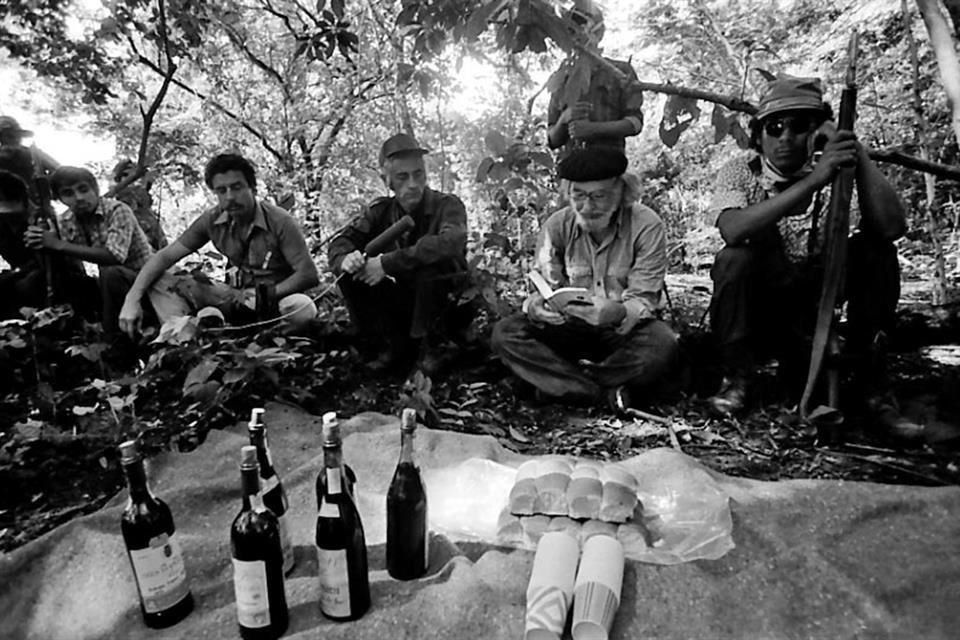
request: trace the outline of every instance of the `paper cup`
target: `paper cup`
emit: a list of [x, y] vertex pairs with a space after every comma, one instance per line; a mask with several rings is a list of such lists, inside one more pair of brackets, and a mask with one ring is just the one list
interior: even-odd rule
[[579, 547], [576, 539], [567, 533], [558, 531], [545, 533], [541, 538], [537, 547], [527, 593], [527, 605], [525, 631], [524, 636], [525, 640], [559, 640], [563, 632], [573, 594], [576, 571], [579, 554]]
[[624, 569], [624, 552], [621, 543], [615, 538], [605, 535], [595, 535], [584, 542], [583, 552], [575, 583], [573, 613], [572, 634], [573, 640], [607, 640], [620, 601]]

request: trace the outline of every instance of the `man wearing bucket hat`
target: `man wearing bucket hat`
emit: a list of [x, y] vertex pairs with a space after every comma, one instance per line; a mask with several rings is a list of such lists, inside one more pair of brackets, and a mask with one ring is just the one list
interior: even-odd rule
[[854, 396], [889, 435], [915, 438], [921, 428], [901, 417], [888, 390], [884, 364], [884, 343], [893, 327], [899, 291], [899, 268], [894, 240], [902, 236], [906, 228], [905, 208], [900, 198], [851, 131], [836, 131], [830, 121], [833, 112], [824, 100], [820, 79], [781, 75], [769, 81], [751, 126], [752, 157], [734, 158], [718, 171], [710, 209], [726, 246], [717, 254], [711, 273], [714, 284], [710, 323], [718, 340], [726, 374], [719, 392], [708, 400], [712, 407], [726, 414], [744, 409], [751, 375], [763, 356], [776, 356], [782, 381], [799, 395], [805, 378], [822, 277], [826, 208], [832, 181], [840, 167], [855, 167], [856, 193], [850, 224], [857, 231], [849, 238], [846, 274], [847, 322], [846, 342], [856, 384]]
[[[419, 367], [433, 376], [450, 364], [464, 340], [473, 315], [473, 306], [459, 304], [451, 299], [466, 282], [466, 210], [458, 196], [433, 190], [429, 187], [424, 155], [429, 152], [411, 135], [399, 132], [384, 141], [379, 156], [380, 177], [393, 195], [379, 198], [365, 208], [331, 242], [328, 252], [329, 264], [334, 273], [349, 275], [338, 282], [360, 337], [374, 342], [379, 354], [368, 365], [379, 371], [404, 368], [419, 356]], [[413, 219], [415, 226], [395, 241], [381, 255], [364, 256], [364, 246], [406, 214]]]
[[538, 290], [524, 302], [524, 312], [504, 319], [494, 327], [491, 346], [513, 373], [547, 396], [566, 400], [606, 402], [619, 412], [631, 405], [630, 392], [649, 391], [655, 382], [663, 382], [675, 364], [678, 350], [677, 337], [667, 324], [657, 319], [666, 269], [666, 239], [664, 225], [655, 212], [637, 202], [639, 188], [633, 176], [626, 176], [627, 158], [617, 149], [596, 147], [575, 150], [557, 166], [567, 206], [551, 215], [541, 229], [536, 256], [536, 270], [554, 291], [560, 287], [581, 287], [589, 292], [590, 300], [555, 309]]
[[[561, 159], [578, 146], [606, 146], [624, 151], [626, 138], [639, 134], [643, 125], [643, 97], [634, 68], [626, 62], [603, 58], [605, 65], [592, 57], [570, 58], [553, 74], [548, 82], [551, 92], [547, 118], [549, 148], [559, 149]], [[597, 50], [604, 31], [602, 12], [589, 0], [576, 0], [574, 7], [565, 15], [582, 29], [586, 47]], [[589, 65], [589, 84], [578, 99], [568, 103], [567, 83], [575, 76], [574, 70], [585, 64]]]

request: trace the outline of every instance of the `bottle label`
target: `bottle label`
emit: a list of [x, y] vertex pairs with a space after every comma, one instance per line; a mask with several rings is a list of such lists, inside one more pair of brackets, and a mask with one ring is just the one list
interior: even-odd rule
[[274, 473], [267, 477], [261, 478], [261, 494], [266, 495], [277, 488], [280, 484], [280, 480], [278, 474]]
[[351, 615], [351, 609], [347, 560], [347, 554], [345, 549], [330, 550], [317, 547], [318, 559], [318, 574], [320, 590], [320, 607], [325, 614], [334, 617], [347, 617]]
[[292, 543], [290, 531], [286, 516], [279, 516], [278, 519], [280, 540], [282, 549], [283, 559], [283, 571], [286, 575], [293, 567], [294, 563], [294, 549]]
[[244, 561], [233, 558], [235, 593], [239, 625], [248, 628], [259, 628], [268, 627], [271, 623], [266, 572], [266, 563], [262, 561]]
[[189, 590], [181, 549], [173, 535], [163, 534], [151, 539], [147, 548], [134, 550], [129, 550], [131, 561], [145, 611], [149, 613], [157, 613], [169, 609], [188, 596]]

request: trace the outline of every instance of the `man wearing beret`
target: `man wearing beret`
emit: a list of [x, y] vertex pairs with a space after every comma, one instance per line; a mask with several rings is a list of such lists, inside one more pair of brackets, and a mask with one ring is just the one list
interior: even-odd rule
[[557, 310], [537, 291], [524, 302], [524, 312], [501, 320], [494, 328], [491, 344], [502, 360], [518, 376], [547, 396], [570, 400], [607, 402], [620, 412], [631, 404], [630, 395], [664, 379], [676, 363], [678, 339], [669, 326], [657, 318], [666, 269], [666, 241], [664, 225], [655, 212], [637, 202], [638, 192], [634, 179], [624, 175], [628, 159], [617, 149], [596, 147], [572, 151], [558, 166], [561, 187], [570, 205], [552, 214], [541, 229], [536, 257], [537, 271], [552, 289], [578, 286], [590, 292], [588, 304], [570, 303]]
[[[371, 369], [381, 371], [405, 367], [419, 356], [419, 366], [426, 373], [435, 375], [452, 361], [472, 319], [472, 306], [459, 304], [453, 298], [466, 277], [466, 212], [463, 202], [454, 195], [431, 190], [423, 157], [427, 152], [411, 134], [397, 133], [383, 143], [379, 157], [382, 181], [394, 195], [376, 199], [345, 227], [331, 243], [328, 252], [329, 264], [334, 273], [348, 275], [338, 280], [352, 319], [361, 338], [375, 343], [379, 354], [369, 363]], [[406, 214], [412, 218], [415, 226], [396, 240], [380, 255], [364, 256], [363, 247]]]
[[710, 208], [726, 246], [717, 254], [711, 273], [714, 285], [711, 313], [712, 329], [718, 339], [726, 369], [722, 387], [708, 402], [724, 414], [744, 409], [750, 377], [761, 356], [777, 356], [782, 381], [799, 394], [805, 380], [821, 282], [829, 186], [840, 167], [855, 167], [856, 189], [850, 224], [857, 231], [849, 238], [846, 280], [847, 314], [847, 351], [853, 364], [856, 397], [879, 425], [895, 436], [916, 437], [921, 427], [902, 419], [888, 390], [882, 349], [894, 325], [899, 289], [899, 268], [894, 241], [905, 233], [906, 220], [904, 204], [851, 131], [834, 130], [830, 105], [824, 102], [820, 79], [781, 76], [769, 81], [751, 128], [752, 156], [730, 160], [718, 173]]

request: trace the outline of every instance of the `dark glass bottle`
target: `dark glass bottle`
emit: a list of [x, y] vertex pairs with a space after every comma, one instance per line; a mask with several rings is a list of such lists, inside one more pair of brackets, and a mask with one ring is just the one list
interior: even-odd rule
[[418, 468], [414, 462], [414, 438], [416, 427], [416, 412], [413, 408], [403, 409], [401, 420], [401, 447], [399, 460], [387, 494], [387, 521], [386, 564], [389, 575], [400, 580], [417, 579], [425, 574], [429, 563], [428, 509], [426, 491]]
[[[322, 443], [325, 461], [328, 454], [336, 455], [341, 461], [343, 488], [356, 504], [356, 477], [352, 468], [342, 463], [342, 447], [339, 423], [336, 412], [328, 412], [322, 415]], [[322, 472], [318, 474], [316, 483], [317, 505], [319, 511], [326, 484], [326, 475]]]
[[370, 601], [366, 545], [361, 518], [353, 499], [345, 490], [343, 469], [339, 442], [337, 446], [324, 446], [324, 466], [320, 474], [325, 475], [316, 524], [316, 545], [318, 557], [318, 574], [321, 612], [330, 619], [340, 621], [359, 619], [369, 609]]
[[175, 527], [170, 510], [164, 502], [152, 494], [147, 483], [143, 462], [136, 441], [125, 441], [120, 446], [121, 462], [129, 490], [129, 498], [121, 517], [121, 531], [131, 564], [139, 594], [141, 611], [145, 624], [152, 628], [164, 628], [177, 623], [193, 610], [194, 602], [187, 579], [182, 553], [175, 535]]
[[269, 447], [266, 428], [263, 418], [264, 408], [253, 408], [251, 414], [248, 429], [250, 444], [256, 447], [261, 483], [261, 494], [264, 506], [271, 510], [278, 519], [284, 562], [283, 566], [284, 574], [288, 574], [292, 571], [295, 561], [293, 547], [286, 515], [288, 508], [288, 500], [281, 480], [273, 465], [272, 458]]
[[235, 589], [240, 635], [246, 640], [262, 640], [279, 638], [287, 629], [288, 615], [283, 572], [283, 558], [278, 521], [275, 514], [264, 506], [260, 494], [260, 481], [256, 446], [245, 446], [241, 448], [242, 509], [233, 522], [230, 535]]

